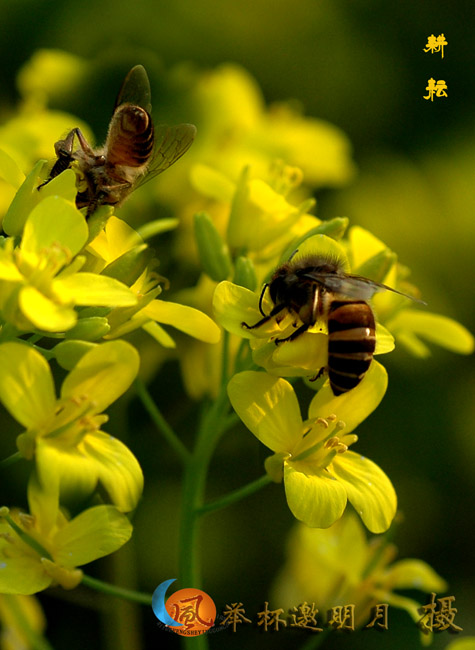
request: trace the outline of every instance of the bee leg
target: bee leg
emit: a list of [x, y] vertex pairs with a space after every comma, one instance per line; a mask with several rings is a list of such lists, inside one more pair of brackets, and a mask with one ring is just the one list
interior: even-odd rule
[[289, 336], [285, 338], [281, 339], [276, 339], [275, 341], [276, 345], [278, 345], [284, 342], [287, 342], [295, 340], [297, 338], [306, 331], [307, 331], [310, 325], [308, 324], [303, 324], [297, 329]]
[[[280, 305], [276, 305], [272, 310], [269, 315], [265, 315], [262, 319], [253, 325], [249, 325], [243, 321], [240, 325], [248, 329], [254, 329], [261, 326], [279, 313], [285, 308], [285, 304]], [[262, 311], [261, 309], [261, 313], [263, 313]]]
[[39, 189], [48, 183], [54, 178], [64, 171], [69, 168], [74, 159], [73, 153], [74, 137], [77, 137], [80, 145], [84, 152], [90, 155], [93, 155], [93, 151], [85, 138], [79, 128], [74, 128], [69, 133], [65, 139], [57, 141], [54, 146], [57, 159], [53, 166], [49, 175], [48, 179], [38, 186]]
[[266, 315], [263, 310], [262, 307], [262, 303], [265, 292], [268, 286], [270, 286], [266, 282], [262, 290], [259, 301], [259, 309], [263, 317], [266, 317]]
[[315, 376], [309, 379], [309, 381], [314, 382], [318, 380], [324, 373], [326, 371], [326, 367], [321, 367], [318, 372]]

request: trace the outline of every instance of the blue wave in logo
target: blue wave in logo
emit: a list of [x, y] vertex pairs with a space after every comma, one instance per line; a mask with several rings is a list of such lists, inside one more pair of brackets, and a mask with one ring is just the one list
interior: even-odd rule
[[157, 619], [166, 625], [174, 627], [180, 627], [184, 624], [179, 623], [172, 618], [168, 613], [165, 606], [165, 595], [168, 588], [176, 579], [169, 579], [159, 584], [155, 590], [152, 597], [152, 608]]

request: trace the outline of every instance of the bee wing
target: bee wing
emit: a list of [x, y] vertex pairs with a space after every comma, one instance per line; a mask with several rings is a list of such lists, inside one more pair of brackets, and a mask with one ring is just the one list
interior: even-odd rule
[[119, 91], [114, 108], [114, 112], [121, 104], [128, 103], [139, 106], [151, 114], [151, 91], [149, 79], [144, 67], [141, 65], [135, 65], [129, 72], [125, 78]]
[[144, 184], [173, 165], [190, 147], [193, 142], [196, 132], [196, 127], [191, 124], [181, 124], [174, 126], [160, 125], [154, 128], [155, 146], [153, 155], [146, 174], [138, 181], [137, 186]]
[[369, 300], [375, 293], [387, 290], [410, 299], [421, 304], [427, 304], [422, 301], [381, 283], [376, 282], [360, 276], [336, 274], [322, 274], [310, 271], [302, 276], [315, 281], [329, 291], [333, 293], [341, 294], [347, 297], [362, 300]]

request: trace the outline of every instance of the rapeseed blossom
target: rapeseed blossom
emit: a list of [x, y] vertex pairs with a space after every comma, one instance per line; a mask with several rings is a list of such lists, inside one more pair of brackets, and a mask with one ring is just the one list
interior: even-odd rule
[[9, 342], [0, 345], [0, 399], [7, 409], [26, 429], [17, 437], [17, 446], [22, 456], [30, 461], [34, 458], [39, 483], [51, 503], [55, 503], [62, 493], [88, 496], [100, 482], [118, 509], [125, 512], [134, 509], [142, 492], [143, 476], [137, 460], [123, 443], [100, 429], [109, 418], [101, 412], [125, 392], [137, 375], [140, 357], [134, 347], [123, 341], [111, 341], [94, 347], [84, 354], [62, 383], [60, 398], [56, 398], [52, 374], [48, 363], [40, 353], [25, 343]]
[[283, 477], [288, 505], [295, 517], [310, 526], [324, 528], [332, 525], [341, 517], [349, 500], [371, 532], [383, 532], [389, 527], [396, 511], [396, 494], [390, 480], [374, 462], [348, 449], [358, 440], [353, 431], [377, 406], [384, 395], [387, 385], [387, 374], [380, 364], [374, 361], [364, 380], [357, 387], [345, 394], [335, 397], [328, 385], [323, 387], [313, 399], [309, 407], [308, 419], [302, 420], [298, 401], [293, 388], [286, 380], [261, 372], [248, 371], [235, 374], [228, 385], [228, 392], [232, 405], [249, 430], [275, 454], [266, 460], [266, 469], [271, 478], [280, 481]]
[[58, 507], [58, 503], [53, 504], [49, 498], [44, 498], [44, 493], [35, 477], [30, 482], [28, 492], [30, 513], [24, 513], [18, 510], [9, 511], [6, 507], [0, 508], [0, 592], [4, 594], [18, 594], [29, 595], [41, 591], [54, 584], [58, 584], [67, 589], [75, 588], [82, 580], [82, 572], [78, 567], [115, 551], [128, 541], [132, 532], [132, 527], [126, 516], [121, 513], [113, 506], [99, 505], [85, 510], [71, 520]]
[[[446, 582], [424, 561], [416, 559], [403, 559], [395, 561], [397, 549], [393, 544], [387, 544], [383, 536], [368, 540], [360, 522], [354, 513], [348, 512], [330, 528], [324, 530], [312, 528], [299, 523], [292, 530], [288, 538], [286, 560], [273, 586], [273, 595], [284, 607], [303, 602], [314, 602], [322, 617], [333, 607], [354, 605], [354, 627], [370, 624], [377, 604], [383, 603], [406, 611], [416, 624], [420, 619], [420, 603], [413, 598], [398, 594], [397, 590], [416, 590], [423, 593], [442, 592], [447, 588]], [[421, 641], [428, 641], [430, 637], [421, 634]]]

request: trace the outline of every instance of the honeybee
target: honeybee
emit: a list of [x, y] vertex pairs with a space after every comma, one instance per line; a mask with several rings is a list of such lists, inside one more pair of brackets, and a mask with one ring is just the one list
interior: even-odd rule
[[[154, 128], [151, 116], [151, 93], [149, 80], [143, 65], [137, 65], [130, 70], [123, 83], [117, 97], [104, 146], [93, 150], [78, 127], [72, 129], [65, 138], [55, 143], [56, 161], [47, 180], [40, 187], [50, 181], [74, 163], [80, 179], [75, 203], [78, 208], [86, 207], [88, 217], [102, 204], [119, 206], [135, 188], [164, 171], [178, 160], [190, 148], [196, 133], [196, 127], [190, 124], [182, 124], [172, 127], [161, 125]], [[80, 147], [74, 150], [74, 142], [76, 138]]]
[[[259, 305], [263, 318], [253, 325], [241, 324], [249, 330], [259, 327], [285, 310], [296, 316], [301, 323], [289, 337], [275, 340], [276, 344], [294, 340], [321, 319], [328, 324], [328, 374], [331, 388], [335, 396], [349, 391], [359, 384], [370, 367], [376, 345], [374, 313], [367, 301], [378, 291], [388, 290], [419, 302], [423, 302], [387, 286], [362, 277], [345, 273], [341, 261], [323, 256], [312, 255], [294, 261], [290, 260], [277, 268], [261, 293]], [[274, 306], [268, 316], [263, 312], [262, 301], [267, 287]], [[315, 379], [326, 369], [321, 368]]]

